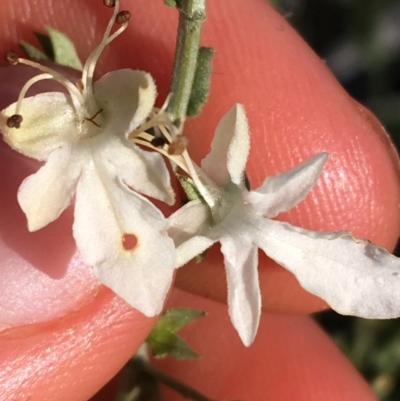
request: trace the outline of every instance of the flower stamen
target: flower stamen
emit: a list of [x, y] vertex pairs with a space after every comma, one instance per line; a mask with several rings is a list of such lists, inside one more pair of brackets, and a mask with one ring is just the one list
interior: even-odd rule
[[[133, 140], [139, 136], [144, 132], [149, 130], [153, 128], [164, 126], [164, 127], [169, 128], [171, 123], [167, 115], [162, 108], [153, 110], [154, 114], [150, 119], [142, 124], [128, 135], [128, 139]], [[172, 142], [171, 136], [169, 135], [164, 135], [169, 142]]]
[[188, 142], [188, 138], [187, 137], [183, 135], [178, 135], [170, 145], [168, 149], [168, 153], [172, 155], [181, 155], [186, 150]]
[[[108, 7], [114, 7], [113, 14], [108, 24], [100, 44], [94, 50], [88, 58], [83, 68], [82, 77], [74, 84], [62, 75], [50, 68], [33, 61], [19, 57], [14, 51], [7, 52], [5, 57], [7, 62], [12, 65], [24, 64], [37, 69], [44, 73], [28, 80], [21, 91], [16, 106], [15, 115], [19, 115], [23, 100], [30, 87], [37, 82], [44, 79], [53, 79], [62, 84], [67, 90], [71, 98], [72, 103], [79, 118], [92, 122], [95, 126], [100, 127], [101, 126], [94, 121], [95, 117], [103, 110], [100, 110], [90, 118], [82, 117], [84, 114], [89, 115], [98, 109], [93, 92], [93, 78], [95, 66], [99, 57], [106, 46], [123, 32], [126, 28], [131, 15], [130, 11], [119, 11], [119, 0], [103, 0], [104, 5]], [[115, 23], [121, 25], [112, 35], [111, 32], [112, 28]], [[18, 128], [20, 123], [14, 126]]]
[[22, 116], [18, 114], [15, 114], [8, 118], [6, 123], [9, 128], [20, 128], [20, 125], [23, 120], [23, 118]]
[[167, 144], [167, 143], [166, 139], [162, 136], [155, 136], [150, 142], [152, 146], [157, 147], [155, 148], [160, 148]]
[[26, 59], [18, 57], [18, 63], [30, 66], [39, 70], [52, 76], [52, 78], [61, 84], [67, 89], [71, 96], [71, 97], [75, 97], [81, 101], [83, 105], [83, 99], [81, 94], [75, 85], [74, 85], [66, 78], [61, 74], [50, 68], [40, 64], [31, 60]]
[[8, 63], [14, 66], [18, 64], [19, 62], [19, 58], [17, 54], [13, 51], [12, 52], [11, 50], [6, 52], [5, 59]]
[[[192, 161], [186, 149], [187, 145], [188, 139], [180, 133], [182, 125], [178, 128], [171, 122], [165, 111], [169, 97], [168, 97], [162, 108], [154, 110], [155, 114], [150, 120], [144, 123], [128, 135], [128, 139], [132, 140], [136, 143], [150, 148], [160, 153], [176, 164], [186, 172], [193, 180], [197, 188], [210, 208], [213, 209], [215, 206], [220, 192], [213, 182], [201, 172], [200, 174], [206, 182], [206, 185], [201, 181], [198, 172], [202, 171]], [[152, 128], [157, 128], [162, 132], [164, 138], [151, 135], [147, 131]], [[167, 149], [164, 149], [164, 144], [168, 144]], [[161, 144], [162, 140], [166, 143]]]
[[[19, 93], [15, 114], [19, 116], [22, 103], [29, 88], [37, 82], [46, 79], [53, 79], [65, 87], [69, 93], [74, 107], [76, 111], [82, 108], [84, 104], [84, 100], [82, 95], [78, 88], [62, 75], [48, 67], [42, 65], [36, 62], [27, 59], [21, 58], [13, 51], [7, 51], [5, 59], [12, 65], [24, 64], [39, 70], [44, 72], [43, 73], [29, 79], [24, 85]], [[19, 129], [20, 124], [14, 127]]]
[[75, 84], [75, 85], [82, 94], [84, 90], [84, 86], [83, 83], [81, 79], [78, 79]]
[[114, 8], [116, 4], [116, 0], [103, 0], [103, 4], [107, 7], [112, 8]]
[[53, 79], [53, 75], [46, 73], [42, 74], [40, 74], [34, 77], [33, 77], [26, 82], [22, 88], [19, 95], [16, 106], [16, 114], [19, 114], [22, 104], [23, 101], [27, 92], [32, 85], [37, 82], [46, 79]]
[[116, 24], [121, 25], [127, 24], [131, 17], [131, 13], [127, 10], [122, 10], [124, 11], [120, 11], [116, 16], [115, 21]]
[[[104, 5], [108, 7], [114, 7], [113, 14], [109, 22], [104, 35], [99, 45], [94, 50], [88, 58], [83, 68], [82, 77], [82, 82], [87, 96], [91, 97], [93, 96], [92, 89], [93, 78], [95, 66], [102, 52], [107, 45], [122, 33], [124, 32], [128, 25], [128, 22], [131, 15], [129, 11], [123, 11], [119, 12], [119, 1], [117, 0], [113, 2], [108, 0], [104, 0]], [[110, 36], [112, 27], [116, 22], [122, 26]]]
[[[183, 159], [186, 164], [189, 174], [198, 190], [209, 207], [212, 211], [215, 208], [218, 197], [213, 194], [213, 192], [220, 192], [216, 186], [202, 171], [198, 166], [194, 164], [187, 151], [188, 150], [184, 150], [182, 154]], [[202, 182], [200, 176], [207, 180], [207, 186]], [[213, 191], [210, 190], [213, 189]]]

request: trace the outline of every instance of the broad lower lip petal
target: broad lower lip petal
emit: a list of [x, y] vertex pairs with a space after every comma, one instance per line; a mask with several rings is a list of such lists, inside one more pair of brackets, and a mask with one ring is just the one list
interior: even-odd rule
[[[68, 208], [57, 221], [33, 234], [28, 232], [26, 220], [17, 202], [17, 192], [22, 180], [40, 168], [40, 163], [20, 155], [1, 141], [0, 147], [0, 330], [17, 326], [48, 321], [78, 310], [91, 301], [98, 292], [99, 284], [92, 274], [91, 268], [82, 262], [76, 249], [72, 234], [72, 208]], [[0, 109], [16, 101], [19, 91], [27, 78], [37, 73], [31, 68], [22, 66], [8, 67], [0, 68], [0, 81], [2, 88], [2, 96], [0, 100]], [[61, 90], [56, 83], [42, 81], [31, 90], [42, 91]]]

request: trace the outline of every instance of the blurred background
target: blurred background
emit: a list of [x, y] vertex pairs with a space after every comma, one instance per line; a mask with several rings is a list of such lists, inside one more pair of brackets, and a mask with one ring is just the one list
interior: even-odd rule
[[[323, 59], [349, 93], [357, 100], [372, 110], [386, 128], [399, 150], [400, 146], [400, 0], [270, 0], [276, 7], [300, 33], [319, 56]], [[400, 401], [400, 320], [377, 321], [341, 316], [333, 312], [325, 312], [316, 316], [317, 321], [330, 333], [337, 343], [371, 384], [380, 400], [385, 401]], [[400, 257], [400, 246], [395, 253]]]

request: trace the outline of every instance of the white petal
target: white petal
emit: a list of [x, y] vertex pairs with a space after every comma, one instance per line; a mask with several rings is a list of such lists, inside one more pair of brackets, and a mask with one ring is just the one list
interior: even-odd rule
[[12, 148], [25, 155], [40, 160], [46, 160], [48, 156], [53, 150], [62, 146], [76, 139], [78, 134], [79, 124], [75, 111], [70, 104], [68, 98], [65, 94], [57, 92], [52, 92], [24, 98], [20, 112], [23, 118], [20, 128], [9, 128], [6, 124], [7, 118], [16, 113], [16, 104], [14, 103], [2, 111], [0, 117], [0, 129], [4, 136], [4, 139]]
[[261, 298], [258, 275], [258, 251], [257, 247], [243, 240], [239, 237], [225, 237], [221, 238], [221, 250], [224, 256], [228, 287], [228, 299], [229, 313], [232, 323], [245, 346], [249, 346], [253, 342], [258, 329], [261, 311]]
[[57, 219], [69, 204], [74, 193], [81, 169], [79, 161], [74, 159], [71, 154], [70, 148], [62, 148], [56, 150], [51, 153], [45, 165], [40, 168], [36, 173], [26, 178], [21, 185], [18, 192], [18, 201], [28, 220], [28, 227], [30, 231], [36, 231]]
[[[176, 261], [173, 241], [166, 234], [166, 220], [159, 210], [145, 198], [121, 186], [117, 180], [113, 180], [103, 166], [96, 164], [85, 170], [78, 184], [76, 196], [74, 231], [74, 236], [84, 261], [93, 267], [96, 277], [133, 307], [139, 310], [147, 316], [154, 316], [162, 310], [163, 302], [171, 284]], [[124, 239], [127, 235], [136, 237], [137, 244], [132, 250], [127, 250], [124, 246]]]
[[199, 200], [195, 200], [188, 203], [179, 209], [168, 218], [168, 233], [174, 240], [175, 245], [178, 246], [192, 237], [197, 234], [203, 233], [211, 223], [211, 218], [209, 208]]
[[208, 207], [199, 201], [192, 201], [187, 204], [170, 216], [168, 220], [168, 233], [173, 240], [177, 249], [177, 267], [181, 267], [189, 261], [209, 248], [216, 240], [209, 238], [205, 235], [210, 221], [210, 215]]
[[108, 161], [115, 169], [115, 175], [130, 188], [143, 194], [163, 201], [171, 205], [175, 202], [174, 192], [170, 184], [170, 177], [167, 168], [161, 155], [155, 152], [147, 152], [142, 150], [134, 144], [123, 140], [122, 141], [117, 137], [108, 137], [100, 151], [104, 160]]
[[250, 141], [248, 125], [243, 105], [237, 104], [223, 117], [217, 127], [215, 135], [211, 144], [211, 151], [203, 160], [201, 165], [204, 170], [217, 185], [223, 187], [231, 181], [238, 185], [242, 183], [246, 164], [250, 148]]
[[184, 265], [197, 256], [200, 255], [215, 243], [217, 241], [204, 236], [198, 235], [191, 238], [176, 248], [177, 255], [177, 259], [176, 266], [178, 268]]
[[271, 218], [276, 216], [280, 213], [289, 210], [305, 198], [308, 193], [315, 184], [328, 157], [328, 153], [320, 153], [297, 166], [297, 167], [275, 176], [267, 177], [263, 184], [256, 190], [249, 193], [247, 197], [250, 202], [256, 207], [258, 211], [267, 217]]
[[155, 84], [150, 74], [140, 71], [134, 71], [130, 69], [124, 69], [111, 72], [105, 75], [94, 84], [94, 94], [99, 107], [104, 109], [104, 116], [108, 123], [106, 129], [112, 131], [112, 134], [125, 135], [136, 128], [148, 117], [153, 108], [157, 93]]
[[386, 250], [367, 241], [355, 239], [347, 232], [324, 233], [311, 231], [296, 227], [289, 224], [271, 220], [267, 220], [262, 228], [263, 232], [257, 240], [258, 244], [268, 256], [294, 274], [303, 288], [325, 300], [333, 309], [342, 314], [358, 316], [368, 318], [394, 318], [400, 316], [400, 259], [390, 254]]

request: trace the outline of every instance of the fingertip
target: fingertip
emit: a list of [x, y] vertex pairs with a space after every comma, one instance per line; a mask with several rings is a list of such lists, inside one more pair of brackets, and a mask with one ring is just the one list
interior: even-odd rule
[[133, 309], [107, 289], [103, 288], [91, 303], [78, 312], [52, 322], [16, 328], [0, 333], [0, 352], [2, 356], [0, 363], [0, 398], [6, 400], [18, 399], [45, 400], [55, 399], [59, 401], [76, 400], [85, 401], [114, 376], [123, 365], [134, 353], [143, 342], [157, 319], [147, 318], [139, 312]]
[[[188, 306], [206, 311], [206, 316], [183, 328], [180, 334], [189, 345], [200, 355], [200, 359], [179, 361], [169, 358], [153, 361], [158, 367], [201, 392], [211, 399], [276, 400], [280, 401], [322, 399], [326, 401], [340, 400], [345, 401], [371, 401], [376, 400], [371, 390], [365, 382], [328, 337], [308, 316], [286, 316], [271, 314], [262, 314], [260, 327], [254, 343], [248, 348], [244, 347], [233, 328], [224, 305], [177, 290], [172, 294], [168, 306]], [[164, 395], [170, 400], [182, 400], [175, 392], [167, 389]]]

